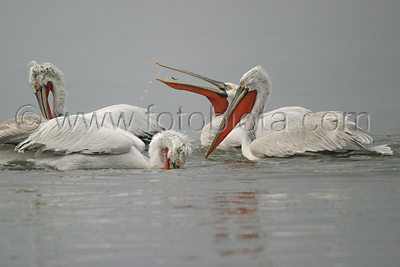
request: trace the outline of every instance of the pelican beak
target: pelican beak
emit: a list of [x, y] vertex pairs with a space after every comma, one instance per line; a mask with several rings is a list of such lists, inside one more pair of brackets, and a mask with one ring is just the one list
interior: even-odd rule
[[168, 169], [180, 169], [181, 167], [181, 165], [180, 164], [176, 164], [176, 160], [174, 163], [172, 160], [168, 159], [168, 163], [169, 165]]
[[209, 147], [204, 157], [207, 158], [213, 151], [224, 139], [243, 118], [250, 113], [254, 105], [256, 99], [257, 91], [248, 91], [248, 88], [245, 87], [243, 82], [238, 89], [221, 122], [212, 142]]
[[168, 158], [168, 156], [169, 150], [167, 146], [165, 149], [165, 153], [166, 161], [164, 166], [163, 169], [168, 169], [166, 170], [173, 169], [180, 169], [181, 167], [181, 161], [178, 159], [173, 162], [172, 160]]
[[206, 96], [213, 106], [216, 116], [223, 114], [228, 106], [227, 96], [227, 87], [225, 83], [214, 80], [194, 73], [183, 70], [178, 69], [161, 64], [157, 62], [156, 64], [163, 67], [186, 74], [203, 80], [212, 84], [218, 88], [206, 86], [189, 83], [156, 78], [156, 80], [160, 81], [169, 86], [175, 89], [179, 90], [183, 90], [193, 92], [201, 95]]
[[[36, 84], [35, 89], [36, 89], [35, 94], [36, 97], [42, 114], [48, 120], [53, 118], [53, 115], [52, 115], [50, 106], [48, 100], [48, 96], [50, 92], [52, 89], [52, 83], [50, 82], [48, 82], [46, 86], [42, 85], [43, 86], [38, 86], [40, 85]], [[37, 89], [36, 87], [37, 85]]]
[[168, 169], [166, 170], [170, 169], [170, 164], [171, 166], [170, 162], [171, 163], [168, 157], [168, 154], [169, 150], [166, 146], [165, 148], [165, 153], [166, 161], [164, 166], [163, 169]]

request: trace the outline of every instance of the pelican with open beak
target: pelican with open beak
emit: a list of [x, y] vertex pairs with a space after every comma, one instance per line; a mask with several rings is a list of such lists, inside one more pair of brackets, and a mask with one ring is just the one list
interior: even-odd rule
[[[232, 101], [229, 106], [224, 115], [213, 139], [204, 157], [207, 158], [214, 150], [226, 137], [242, 119], [248, 115], [252, 110], [256, 102], [257, 98], [257, 91], [253, 90], [249, 92], [249, 88], [245, 86], [244, 82], [241, 82], [239, 87]], [[250, 134], [252, 139], [254, 140], [256, 135], [255, 134], [256, 120], [252, 119], [253, 122], [251, 124], [247, 123], [250, 119], [247, 119], [245, 125], [246, 129], [250, 128], [253, 130]], [[262, 107], [259, 114], [263, 111], [263, 107]]]
[[[205, 96], [210, 102], [214, 110], [214, 116], [211, 122], [206, 125], [202, 130], [200, 139], [203, 146], [208, 146], [211, 142], [215, 134], [215, 132], [221, 120], [227, 109], [230, 102], [235, 94], [235, 91], [238, 86], [235, 84], [222, 82], [211, 79], [195, 73], [171, 67], [156, 62], [157, 65], [195, 77], [210, 83], [217, 88], [207, 86], [183, 82], [175, 80], [169, 80], [157, 78], [156, 80], [160, 81], [174, 89], [188, 91]], [[233, 148], [240, 148], [242, 132], [240, 128], [236, 127], [218, 147], [218, 149], [225, 150], [230, 150]]]
[[206, 96], [213, 106], [217, 116], [223, 114], [228, 106], [228, 101], [225, 99], [228, 97], [227, 90], [228, 86], [224, 83], [190, 72], [171, 67], [161, 64], [157, 62], [156, 64], [160, 66], [192, 76], [203, 80], [212, 84], [217, 87], [217, 88], [189, 83], [177, 81], [178, 80], [169, 80], [157, 78], [155, 79], [173, 88], [179, 90], [183, 90], [193, 92], [201, 95]]

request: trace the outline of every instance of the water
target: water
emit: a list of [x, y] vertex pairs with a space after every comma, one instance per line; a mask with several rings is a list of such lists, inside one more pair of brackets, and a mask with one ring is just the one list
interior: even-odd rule
[[[357, 155], [342, 157], [327, 155], [315, 157], [298, 157], [283, 159], [268, 159], [258, 162], [250, 162], [242, 158], [239, 152], [215, 152], [208, 161], [202, 157], [206, 149], [198, 148], [188, 160], [184, 170], [84, 170], [65, 172], [26, 169], [16, 165], [2, 165], [0, 176], [0, 244], [2, 266], [398, 266], [400, 243], [400, 182], [399, 178], [400, 154], [400, 135], [390, 137], [374, 136], [377, 143], [387, 142], [395, 151], [394, 156]], [[10, 148], [2, 147], [0, 156], [12, 153]]]

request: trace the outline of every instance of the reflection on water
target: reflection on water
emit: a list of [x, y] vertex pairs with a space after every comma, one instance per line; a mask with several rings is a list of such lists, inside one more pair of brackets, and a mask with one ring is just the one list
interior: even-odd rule
[[[254, 239], [259, 239], [263, 234], [260, 228], [260, 219], [257, 214], [258, 202], [258, 194], [254, 191], [250, 191], [248, 192], [238, 192], [219, 194], [211, 199], [214, 204], [213, 209], [215, 212], [216, 219], [214, 227], [216, 232], [214, 242], [221, 244], [226, 247], [230, 247], [230, 244], [234, 244], [238, 241], [250, 241]], [[255, 253], [263, 251], [264, 247], [254, 242], [239, 242], [239, 248], [235, 248], [236, 246], [229, 249], [219, 249], [218, 252], [221, 256], [227, 256], [233, 254], [240, 254]]]

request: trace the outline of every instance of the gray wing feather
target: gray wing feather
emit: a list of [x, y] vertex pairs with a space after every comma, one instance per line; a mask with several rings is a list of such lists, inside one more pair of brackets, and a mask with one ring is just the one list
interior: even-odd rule
[[38, 128], [42, 120], [40, 116], [34, 114], [10, 119], [0, 122], [0, 145], [7, 143], [16, 143], [22, 139], [26, 138], [33, 132]]

